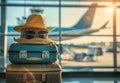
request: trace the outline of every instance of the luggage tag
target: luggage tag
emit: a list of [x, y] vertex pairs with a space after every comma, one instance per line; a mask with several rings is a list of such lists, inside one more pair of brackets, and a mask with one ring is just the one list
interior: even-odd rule
[[48, 58], [49, 60], [49, 51], [42, 51], [42, 58]]
[[22, 49], [19, 53], [19, 58], [25, 58], [23, 59], [27, 58], [27, 51], [23, 50]]

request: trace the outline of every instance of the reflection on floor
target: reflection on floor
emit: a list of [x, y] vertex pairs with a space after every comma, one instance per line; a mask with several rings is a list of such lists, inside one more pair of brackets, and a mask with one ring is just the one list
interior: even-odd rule
[[62, 83], [120, 83], [120, 78], [93, 78], [89, 77], [91, 78], [63, 78]]
[[[106, 78], [108, 77], [102, 78], [97, 78], [99, 77], [95, 78], [89, 77], [91, 78], [86, 77], [88, 78], [62, 78], [62, 83], [120, 83], [120, 78], [114, 78], [116, 77], [112, 78]], [[0, 79], [0, 83], [5, 83], [5, 79]]]

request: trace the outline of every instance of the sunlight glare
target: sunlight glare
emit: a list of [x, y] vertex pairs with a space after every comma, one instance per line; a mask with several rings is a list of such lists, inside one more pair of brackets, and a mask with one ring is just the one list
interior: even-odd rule
[[114, 9], [114, 7], [111, 7], [107, 8], [107, 13], [113, 13]]
[[114, 10], [115, 7], [116, 9], [116, 5], [113, 4], [112, 6], [107, 8], [108, 13], [112, 13]]

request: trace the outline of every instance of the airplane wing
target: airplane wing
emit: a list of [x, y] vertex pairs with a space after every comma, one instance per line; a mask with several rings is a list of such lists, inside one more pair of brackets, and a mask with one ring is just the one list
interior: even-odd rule
[[106, 23], [99, 28], [97, 29], [92, 29], [86, 30], [84, 31], [85, 35], [88, 35], [92, 33], [97, 32], [102, 29], [109, 28], [107, 27], [106, 27], [109, 22], [108, 20], [107, 22], [104, 22]]
[[99, 28], [99, 29], [103, 29], [108, 28], [106, 27], [109, 22], [108, 20], [104, 25]]

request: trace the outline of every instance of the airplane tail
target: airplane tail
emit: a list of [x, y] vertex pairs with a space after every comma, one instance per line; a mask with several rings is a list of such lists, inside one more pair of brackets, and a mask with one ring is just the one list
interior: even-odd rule
[[92, 4], [92, 5], [89, 9], [82, 17], [73, 27], [74, 28], [90, 28], [92, 24], [95, 12], [96, 8], [96, 5], [98, 4]]

